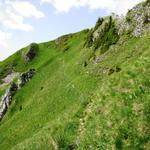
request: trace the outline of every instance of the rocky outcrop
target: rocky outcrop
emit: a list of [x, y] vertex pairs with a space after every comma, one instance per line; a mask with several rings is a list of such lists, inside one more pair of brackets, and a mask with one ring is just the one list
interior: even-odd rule
[[140, 36], [146, 31], [149, 29], [150, 29], [150, 23], [149, 25], [150, 21], [150, 3], [142, 3], [144, 4], [140, 4], [135, 7], [130, 11], [129, 12], [127, 16], [131, 18], [133, 23], [134, 28], [132, 34], [132, 35], [136, 37]]
[[116, 18], [116, 23], [118, 30], [119, 35], [126, 34], [124, 33], [129, 33], [133, 36], [135, 37], [139, 37], [143, 35], [146, 31], [150, 30], [150, 4], [149, 0], [148, 1], [141, 3], [134, 7], [133, 9], [129, 10], [126, 16], [126, 17], [121, 16], [121, 17], [118, 16], [117, 20]]
[[27, 52], [26, 52], [24, 57], [25, 59], [25, 61], [29, 62], [33, 60], [37, 54], [37, 52], [39, 48], [38, 44], [34, 43], [32, 43], [32, 45], [31, 43]]
[[0, 83], [0, 88], [5, 86], [11, 84], [11, 82], [12, 82], [19, 77], [20, 74], [18, 72], [12, 71], [12, 72], [8, 74], [5, 78], [1, 79], [2, 83]]
[[97, 40], [100, 36], [104, 34], [108, 31], [112, 21], [112, 18], [110, 17], [105, 17], [107, 18], [103, 19], [102, 23], [99, 25], [100, 26], [96, 28], [96, 26], [95, 26], [96, 30], [94, 30], [93, 35], [93, 40], [92, 38], [93, 42]]
[[31, 80], [35, 73], [35, 69], [30, 69], [29, 71], [22, 74], [18, 80], [18, 87], [20, 88], [26, 84], [27, 82]]
[[27, 72], [22, 74], [19, 78], [17, 82], [18, 83], [12, 83], [9, 88], [8, 88], [3, 96], [2, 95], [0, 106], [0, 120], [3, 118], [7, 111], [11, 103], [13, 96], [16, 94], [17, 90], [24, 86], [27, 82], [31, 80], [35, 73], [35, 69], [31, 69]]
[[6, 91], [6, 92], [2, 98], [0, 105], [0, 120], [1, 120], [7, 111], [11, 103], [12, 98], [16, 92], [18, 88], [17, 84], [14, 83], [12, 84], [11, 85]]
[[96, 49], [100, 49], [100, 50], [105, 52], [110, 46], [117, 43], [119, 39], [122, 35], [127, 35], [127, 34], [131, 36], [138, 37], [142, 36], [144, 33], [150, 30], [150, 1], [148, 0], [144, 2], [139, 4], [132, 9], [128, 11], [127, 15], [125, 16], [120, 16], [113, 14], [112, 15], [98, 20], [96, 26], [92, 29], [90, 31], [88, 36], [87, 37], [86, 44], [85, 42], [86, 47], [93, 47]]
[[89, 44], [89, 47], [93, 46], [95, 50], [99, 50], [101, 54], [103, 54], [108, 50], [111, 45], [116, 44], [119, 39], [118, 31], [115, 25], [115, 22], [112, 16], [109, 16], [104, 18], [99, 21], [101, 23], [97, 23], [100, 25], [98, 27], [96, 23], [96, 25], [94, 29], [92, 30], [91, 34], [87, 40], [87, 47]]

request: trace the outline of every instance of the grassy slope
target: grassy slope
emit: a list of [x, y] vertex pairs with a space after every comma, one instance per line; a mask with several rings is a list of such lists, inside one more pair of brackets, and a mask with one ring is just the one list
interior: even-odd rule
[[[117, 149], [129, 149], [133, 150], [140, 149], [149, 149], [150, 125], [150, 105], [149, 101], [150, 81], [149, 77], [150, 67], [150, 49], [149, 45], [150, 35], [149, 33], [145, 36], [141, 38], [127, 38], [126, 42], [112, 46], [109, 51], [103, 55], [103, 61], [97, 64], [89, 62], [88, 67], [83, 67], [84, 62], [88, 60], [92, 54], [92, 49], [83, 48], [87, 32], [83, 31], [72, 35], [61, 47], [56, 45], [54, 41], [46, 43], [40, 44], [40, 49], [38, 55], [33, 62], [26, 64], [21, 57], [21, 51], [19, 52], [0, 64], [2, 68], [13, 61], [16, 64], [15, 67], [17, 71], [24, 71], [30, 68], [36, 68], [37, 72], [33, 79], [28, 83], [19, 91], [17, 93], [13, 99], [13, 102], [9, 111], [4, 119], [0, 124], [0, 147], [2, 150], [9, 149], [58, 149], [70, 149], [74, 147], [74, 143], [79, 146], [75, 149], [98, 149], [103, 150], [116, 148]], [[121, 71], [108, 75], [108, 70], [117, 68], [116, 66], [122, 69]], [[66, 52], [62, 51], [66, 48], [66, 43], [69, 48]], [[22, 111], [20, 111], [20, 106], [22, 106]]]
[[[32, 65], [32, 67], [37, 67], [38, 69], [37, 73], [33, 80], [17, 93], [15, 97], [9, 113], [3, 121], [1, 127], [1, 146], [3, 149], [7, 149], [21, 142], [25, 139], [30, 138], [35, 134], [42, 130], [45, 130], [45, 128], [51, 129], [50, 133], [52, 132], [56, 132], [58, 127], [63, 128], [77, 111], [87, 98], [88, 94], [95, 88], [95, 84], [94, 78], [90, 78], [85, 74], [82, 75], [82, 58], [79, 57], [81, 48], [83, 44], [79, 41], [84, 41], [83, 39], [85, 33], [79, 33], [74, 36], [68, 43], [72, 49], [65, 53], [60, 50], [50, 48], [46, 50], [43, 44], [40, 45], [41, 51], [41, 57], [39, 51], [39, 56], [34, 63], [36, 66]], [[23, 109], [20, 113], [19, 108], [22, 104]], [[10, 128], [6, 134], [5, 128]], [[10, 142], [6, 141], [5, 137], [10, 140]], [[41, 62], [38, 60], [44, 60], [45, 62]], [[40, 88], [43, 87], [43, 90]], [[8, 127], [11, 126], [12, 128]]]

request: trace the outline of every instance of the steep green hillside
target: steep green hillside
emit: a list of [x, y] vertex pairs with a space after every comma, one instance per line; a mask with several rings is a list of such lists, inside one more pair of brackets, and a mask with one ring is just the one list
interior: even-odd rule
[[[30, 46], [24, 48], [4, 61], [0, 63], [0, 79], [6, 77], [12, 70], [21, 73], [33, 68], [36, 70], [36, 74], [26, 85], [19, 89], [13, 98], [11, 106], [3, 119], [0, 123], [0, 150], [7, 150], [12, 149], [15, 150], [45, 150], [53, 150], [57, 149], [70, 150], [76, 149], [81, 150], [109, 150], [113, 149], [124, 150], [150, 150], [150, 57], [150, 31], [146, 28], [150, 26], [149, 22], [146, 23], [144, 30], [140, 36], [135, 36], [131, 35], [137, 31], [134, 27], [126, 30], [120, 29], [118, 35], [117, 20], [111, 17], [107, 17], [101, 22], [96, 24], [95, 28], [68, 35], [61, 37], [54, 41], [39, 44], [35, 56], [32, 61], [27, 61], [24, 57]], [[142, 9], [148, 7], [149, 9], [149, 1], [139, 5]], [[4, 92], [6, 86], [0, 87], [0, 97]], [[128, 18], [132, 16], [130, 11]]]

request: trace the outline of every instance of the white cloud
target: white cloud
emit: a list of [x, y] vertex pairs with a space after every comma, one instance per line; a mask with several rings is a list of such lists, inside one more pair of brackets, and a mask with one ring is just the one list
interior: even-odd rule
[[15, 51], [11, 49], [11, 42], [12, 34], [10, 33], [4, 32], [0, 30], [0, 61], [6, 58], [11, 54]]
[[0, 30], [0, 47], [7, 48], [9, 44], [8, 45], [10, 38], [11, 40], [12, 34], [11, 33], [7, 33]]
[[32, 26], [30, 24], [24, 23], [24, 18], [21, 16], [17, 14], [13, 13], [9, 10], [9, 9], [5, 11], [8, 13], [3, 14], [1, 18], [0, 16], [0, 21], [3, 26], [9, 29], [21, 30], [26, 31], [30, 31], [32, 30]]
[[55, 6], [56, 11], [60, 13], [67, 12], [71, 10], [72, 8], [87, 7], [92, 10], [99, 9], [104, 9], [109, 13], [113, 12], [119, 14], [124, 14], [135, 5], [144, 0], [40, 0], [43, 2], [47, 2], [53, 5], [54, 8]]
[[14, 9], [15, 11], [16, 9], [16, 12], [20, 15], [24, 17], [31, 17], [40, 18], [44, 17], [44, 15], [41, 11], [37, 10], [37, 8], [33, 5], [30, 3], [26, 1], [18, 1], [10, 2], [10, 1], [7, 3], [11, 4]]
[[34, 5], [27, 1], [11, 0], [0, 0], [0, 24], [4, 27], [5, 27], [9, 29], [21, 30], [26, 31], [30, 31], [34, 28], [28, 23], [25, 23], [25, 18], [29, 17], [40, 18], [44, 17], [44, 14], [35, 7]]
[[[15, 32], [13, 32], [13, 30], [30, 31], [34, 30], [33, 29], [33, 26], [28, 22], [27, 22], [26, 18], [33, 18], [38, 19], [44, 17], [44, 14], [40, 11], [37, 8], [37, 7], [27, 0], [0, 0], [0, 60], [2, 60], [7, 57], [14, 52], [15, 52], [12, 45], [12, 37]], [[11, 32], [13, 33], [8, 33]]]

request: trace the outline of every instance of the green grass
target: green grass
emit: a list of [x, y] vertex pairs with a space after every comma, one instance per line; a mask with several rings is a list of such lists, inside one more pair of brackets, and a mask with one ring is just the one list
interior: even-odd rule
[[[0, 97], [2, 97], [3, 93], [4, 95], [5, 89], [5, 88], [0, 88]], [[1, 99], [0, 100], [1, 102]]]
[[[150, 49], [149, 45], [150, 37], [150, 33], [140, 38], [121, 37], [117, 44], [112, 45], [103, 55], [97, 55], [96, 57], [100, 58], [100, 62], [94, 63], [93, 60], [89, 60], [93, 54], [93, 49], [83, 47], [89, 32], [85, 31], [66, 36], [59, 40], [59, 43], [53, 41], [39, 44], [38, 54], [32, 62], [25, 62], [22, 55], [28, 47], [21, 50], [0, 64], [0, 68], [1, 78], [8, 73], [6, 68], [12, 63], [15, 71], [23, 72], [31, 68], [36, 68], [36, 73], [32, 80], [27, 83], [23, 88], [18, 91], [14, 97], [8, 112], [0, 124], [0, 149], [5, 150], [12, 149], [16, 150], [55, 149], [69, 150], [71, 149], [86, 150], [90, 149], [95, 150], [120, 149], [131, 150], [142, 150], [150, 148], [150, 94], [150, 81], [149, 77], [150, 67]], [[88, 66], [84, 66], [86, 60]], [[110, 74], [110, 70], [115, 70]], [[0, 89], [0, 94], [2, 93], [2, 89]]]
[[150, 39], [149, 33], [146, 37], [138, 39], [131, 39], [127, 42], [121, 46], [118, 45], [110, 50], [107, 54], [104, 61], [96, 65], [94, 71], [91, 72], [97, 71], [103, 67], [110, 68], [115, 68], [115, 66], [119, 66], [121, 68], [121, 72], [115, 72], [109, 76], [107, 71], [102, 77], [102, 73], [95, 74], [102, 80], [99, 88], [95, 92], [95, 97], [92, 103], [91, 112], [87, 114], [88, 118], [85, 124], [85, 131], [81, 137], [81, 147], [78, 149], [90, 149], [92, 146], [92, 149], [112, 149], [113, 147], [117, 149], [127, 149], [136, 150], [145, 149], [149, 149], [150, 134], [149, 113], [150, 108], [149, 101], [150, 99], [149, 94], [150, 90], [148, 74], [149, 74], [149, 56], [148, 54], [150, 50], [148, 43]]

